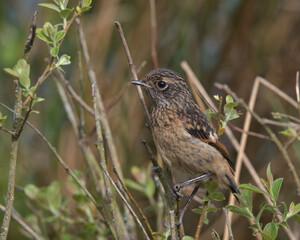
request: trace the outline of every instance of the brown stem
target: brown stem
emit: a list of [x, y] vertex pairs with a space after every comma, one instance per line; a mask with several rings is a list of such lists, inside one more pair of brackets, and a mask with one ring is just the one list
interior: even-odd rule
[[[194, 238], [196, 239], [194, 240], [199, 240], [200, 235], [204, 220], [205, 214], [206, 214], [206, 210], [208, 205], [208, 201], [204, 201], [202, 210], [199, 220], [197, 227], [197, 228]], [[208, 192], [206, 192], [206, 197], [208, 194]]]
[[154, 69], [158, 68], [157, 50], [157, 30], [156, 15], [155, 4], [155, 0], [149, 0], [150, 2], [151, 23], [151, 52], [153, 67]]
[[115, 174], [123, 189], [127, 195], [138, 211], [142, 218], [142, 219], [146, 226], [150, 234], [150, 238], [152, 239], [156, 239], [156, 236], [153, 235], [153, 231], [147, 219], [138, 203], [137, 203], [131, 194], [122, 180], [119, 175], [116, 169], [117, 168], [113, 168], [113, 170]]
[[[127, 57], [129, 66], [133, 77], [133, 80], [138, 80], [137, 74], [136, 73], [135, 66], [133, 63], [129, 49], [125, 38], [124, 35], [121, 25], [117, 20], [115, 23], [116, 27], [119, 32], [122, 43]], [[142, 104], [143, 109], [145, 113], [147, 122], [149, 126], [151, 125], [151, 121], [149, 112], [146, 105], [142, 91], [140, 86], [136, 85], [137, 90], [138, 92], [139, 98]]]

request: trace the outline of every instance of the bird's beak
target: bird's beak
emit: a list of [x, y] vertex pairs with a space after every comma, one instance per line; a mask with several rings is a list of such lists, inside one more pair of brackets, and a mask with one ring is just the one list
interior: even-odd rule
[[144, 86], [142, 87], [150, 88], [150, 86], [146, 84], [141, 80], [134, 80], [129, 82], [135, 85]]

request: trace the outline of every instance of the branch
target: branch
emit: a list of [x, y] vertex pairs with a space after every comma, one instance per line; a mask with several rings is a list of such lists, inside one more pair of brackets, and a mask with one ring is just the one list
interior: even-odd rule
[[[10, 156], [9, 163], [8, 181], [5, 210], [0, 232], [0, 240], [6, 240], [9, 229], [10, 222], [12, 211], [14, 199], [14, 191], [15, 179], [16, 165], [17, 157], [19, 142], [19, 135], [12, 135]], [[18, 83], [16, 83], [15, 96], [14, 114], [13, 127], [13, 132], [17, 133], [21, 126], [22, 116], [22, 89], [19, 88]], [[33, 43], [35, 35], [36, 23], [36, 12], [32, 18], [32, 22], [30, 27], [28, 36], [29, 42]], [[27, 45], [28, 39], [24, 48], [24, 58], [27, 59], [29, 55], [29, 52], [32, 46]]]
[[[125, 38], [124, 35], [121, 25], [117, 20], [115, 23], [116, 27], [119, 32], [122, 43], [125, 50], [126, 55], [128, 60], [129, 66], [132, 74], [133, 80], [138, 80], [137, 74], [136, 73], [135, 66], [133, 63], [129, 49]], [[137, 90], [138, 92], [139, 98], [142, 104], [143, 109], [145, 113], [147, 122], [149, 126], [151, 125], [151, 121], [149, 112], [146, 105], [142, 91], [140, 86], [136, 85]]]
[[[27, 232], [36, 240], [44, 240], [44, 238], [38, 235], [24, 220], [16, 214], [14, 213], [12, 213], [12, 217], [15, 221], [19, 223], [22, 228]], [[4, 212], [5, 211], [5, 207], [4, 206], [0, 204], [0, 210]]]
[[151, 52], [153, 67], [154, 69], [158, 68], [157, 50], [157, 26], [156, 19], [155, 4], [155, 0], [149, 0], [150, 2], [151, 23]]

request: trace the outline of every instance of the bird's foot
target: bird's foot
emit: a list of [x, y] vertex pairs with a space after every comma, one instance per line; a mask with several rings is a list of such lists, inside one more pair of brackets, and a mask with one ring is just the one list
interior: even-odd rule
[[183, 198], [184, 196], [181, 192], [182, 188], [183, 188], [181, 184], [179, 183], [175, 183], [173, 187], [173, 189], [172, 193], [175, 198]]

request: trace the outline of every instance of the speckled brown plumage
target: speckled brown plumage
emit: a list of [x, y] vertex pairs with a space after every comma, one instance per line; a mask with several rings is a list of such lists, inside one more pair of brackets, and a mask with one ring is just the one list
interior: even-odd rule
[[156, 146], [166, 164], [172, 169], [185, 173], [191, 178], [199, 176], [206, 173], [212, 173], [219, 186], [223, 188], [229, 187], [233, 192], [238, 193], [240, 192], [234, 179], [234, 169], [227, 150], [225, 146], [220, 142], [212, 127], [204, 114], [194, 101], [188, 86], [185, 81], [179, 74], [167, 69], [159, 68], [148, 73], [143, 80], [134, 83], [141, 85], [146, 91], [150, 97], [153, 104], [151, 110], [151, 124], [152, 132]]

